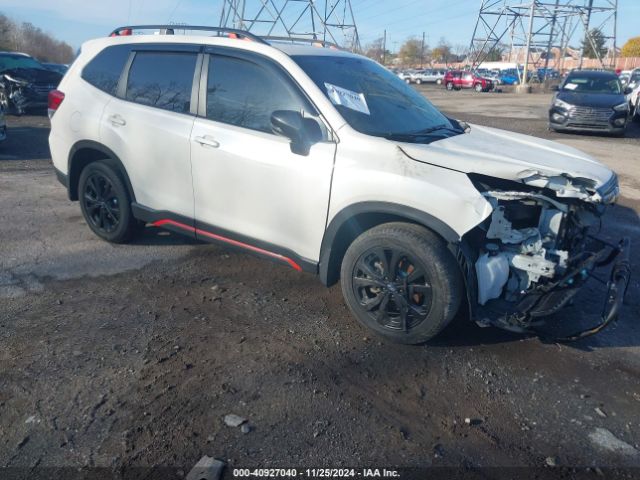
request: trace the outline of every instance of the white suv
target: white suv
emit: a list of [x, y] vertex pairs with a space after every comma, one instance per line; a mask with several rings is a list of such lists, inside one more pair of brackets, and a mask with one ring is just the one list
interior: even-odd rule
[[543, 316], [560, 310], [579, 289], [596, 266], [618, 259], [608, 291], [604, 325], [616, 316], [628, 277], [628, 239], [610, 247], [587, 234], [618, 195], [618, 180], [612, 171], [580, 151], [544, 140], [490, 128], [466, 125], [444, 115], [420, 94], [373, 60], [332, 48], [266, 40], [244, 32], [210, 27], [215, 36], [198, 35], [204, 27], [187, 27], [188, 35], [130, 35], [138, 30], [172, 28], [157, 26], [119, 28], [108, 38], [87, 42], [50, 100], [52, 159], [71, 200], [78, 200], [87, 223], [98, 236], [113, 243], [130, 240], [137, 224], [151, 224], [201, 239], [239, 247], [297, 269], [318, 274], [326, 286], [341, 280], [344, 297], [357, 319], [375, 332], [400, 343], [420, 343], [439, 333], [462, 307], [476, 322], [526, 332]]

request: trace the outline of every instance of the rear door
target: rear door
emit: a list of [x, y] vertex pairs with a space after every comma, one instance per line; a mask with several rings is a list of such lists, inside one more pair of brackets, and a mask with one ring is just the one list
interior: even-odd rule
[[[223, 240], [239, 241], [246, 246], [260, 246], [261, 251], [318, 262], [320, 246], [326, 223], [336, 144], [313, 106], [298, 86], [282, 68], [267, 58], [251, 53], [225, 49], [212, 49], [203, 61], [199, 112], [191, 138], [196, 224], [200, 234]], [[303, 113], [306, 122], [315, 122], [321, 134], [307, 156], [291, 152], [290, 140], [273, 133], [270, 121], [271, 115], [275, 110], [291, 110]]]
[[101, 138], [103, 143], [111, 148], [124, 164], [132, 184], [137, 203], [155, 211], [174, 213], [189, 219], [194, 218], [194, 208], [190, 158], [191, 143], [190, 137], [194, 122], [198, 91], [193, 87], [202, 59], [198, 46], [167, 44], [168, 45], [133, 44], [131, 54], [117, 88], [117, 95], [106, 105], [101, 122]]

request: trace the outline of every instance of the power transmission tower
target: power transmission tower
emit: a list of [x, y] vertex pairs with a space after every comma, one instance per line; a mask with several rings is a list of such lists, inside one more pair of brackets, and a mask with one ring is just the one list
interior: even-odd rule
[[[492, 53], [508, 42], [510, 46], [509, 56], [512, 62], [528, 65], [536, 65], [542, 62], [548, 67], [552, 49], [560, 50], [560, 64], [571, 41], [576, 41], [576, 34], [582, 34], [586, 42], [591, 44], [602, 68], [615, 65], [617, 53], [616, 37], [617, 33], [617, 0], [481, 0], [481, 6], [471, 42], [469, 59], [474, 69]], [[597, 47], [592, 34], [593, 30], [598, 30], [607, 43], [607, 55], [603, 56]], [[581, 48], [581, 59], [584, 52]]]
[[305, 38], [333, 43], [354, 51], [360, 51], [361, 47], [357, 28], [350, 0], [224, 0], [220, 20], [220, 26], [237, 28], [249, 31], [258, 35], [300, 38]]

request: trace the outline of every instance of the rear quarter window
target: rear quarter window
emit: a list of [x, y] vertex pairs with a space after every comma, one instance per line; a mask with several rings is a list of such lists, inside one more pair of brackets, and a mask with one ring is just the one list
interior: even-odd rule
[[118, 45], [106, 48], [96, 55], [84, 68], [81, 75], [83, 79], [95, 87], [111, 95], [115, 95], [118, 83], [123, 69], [128, 59], [131, 49], [129, 45]]

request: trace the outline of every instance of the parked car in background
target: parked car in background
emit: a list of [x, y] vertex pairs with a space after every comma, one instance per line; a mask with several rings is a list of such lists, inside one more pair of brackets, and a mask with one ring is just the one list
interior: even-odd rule
[[7, 113], [22, 115], [29, 108], [47, 107], [48, 93], [56, 88], [63, 76], [59, 73], [48, 69], [33, 58], [23, 53], [11, 52], [0, 52], [0, 107]]
[[3, 109], [0, 106], [0, 142], [4, 141], [6, 139], [7, 133], [6, 123]]
[[413, 70], [404, 70], [397, 73], [398, 77], [407, 83], [412, 83], [412, 75], [416, 72]]
[[554, 79], [558, 79], [560, 78], [560, 74], [558, 70], [547, 68], [538, 68], [536, 73], [539, 81], [549, 80]]
[[[627, 96], [627, 100], [629, 105], [631, 118], [635, 121], [640, 121], [640, 85], [637, 85]], [[628, 92], [632, 87], [627, 87], [626, 91]]]
[[43, 67], [44, 66], [48, 69], [59, 73], [62, 75], [64, 75], [68, 69], [69, 66], [65, 64], [49, 63], [43, 63]]
[[616, 73], [605, 71], [576, 70], [571, 72], [560, 86], [554, 97], [549, 113], [549, 128], [556, 131], [582, 131], [605, 132], [623, 136], [627, 126], [629, 115], [629, 104], [625, 95], [631, 92], [630, 88], [624, 89]]
[[500, 80], [500, 84], [505, 85], [518, 85], [520, 82], [520, 76], [518, 71], [514, 70], [504, 70], [498, 75]]
[[474, 89], [478, 92], [486, 92], [491, 90], [494, 86], [493, 82], [487, 78], [482, 77], [470, 71], [453, 70], [446, 73], [443, 82], [447, 90]]
[[413, 73], [410, 78], [412, 82], [417, 84], [428, 83], [435, 83], [441, 85], [444, 78], [446, 72], [444, 70], [430, 69], [425, 69], [423, 70], [419, 70]]

